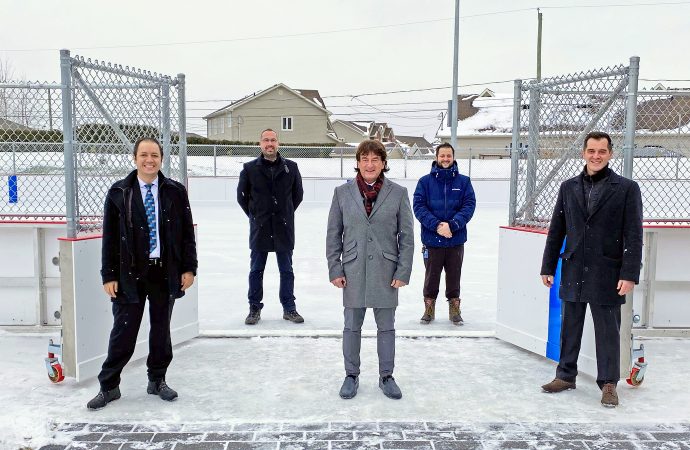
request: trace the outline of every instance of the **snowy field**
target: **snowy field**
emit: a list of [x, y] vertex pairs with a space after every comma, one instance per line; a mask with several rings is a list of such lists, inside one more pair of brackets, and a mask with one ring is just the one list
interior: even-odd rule
[[[160, 428], [182, 423], [354, 421], [398, 420], [405, 421], [441, 420], [480, 425], [487, 422], [565, 422], [598, 423], [690, 422], [690, 393], [684, 384], [689, 366], [690, 340], [648, 339], [645, 344], [650, 365], [643, 386], [637, 389], [620, 384], [621, 407], [613, 410], [600, 407], [598, 389], [591, 378], [580, 377], [577, 390], [557, 395], [541, 394], [539, 386], [553, 378], [555, 363], [492, 338], [496, 313], [496, 273], [498, 253], [498, 227], [507, 221], [507, 207], [480, 205], [470, 225], [462, 281], [464, 327], [453, 327], [448, 320], [444, 303], [430, 326], [421, 326], [423, 266], [417, 246], [411, 284], [401, 289], [396, 325], [398, 332], [395, 376], [403, 391], [402, 401], [387, 400], [377, 387], [376, 340], [364, 337], [362, 347], [362, 374], [359, 394], [354, 400], [342, 401], [337, 393], [344, 374], [341, 349], [342, 312], [340, 291], [329, 284], [325, 259], [325, 231], [328, 203], [306, 203], [296, 212], [297, 242], [294, 258], [297, 305], [307, 322], [298, 325], [283, 321], [278, 297], [278, 274], [274, 258], [269, 258], [265, 278], [265, 305], [260, 323], [252, 328], [242, 324], [248, 309], [246, 297], [249, 251], [247, 247], [248, 221], [240, 209], [233, 204], [192, 204], [195, 221], [199, 226], [199, 315], [203, 337], [178, 346], [166, 380], [180, 393], [180, 399], [172, 405], [146, 393], [145, 361], [130, 364], [123, 373], [122, 399], [97, 412], [86, 411], [85, 404], [98, 390], [96, 379], [77, 384], [71, 379], [55, 386], [48, 381], [43, 363], [48, 337], [56, 333], [19, 333], [9, 328], [0, 331], [0, 356], [4, 363], [6, 381], [0, 385], [0, 401], [5, 419], [0, 422], [0, 449], [27, 446], [37, 448], [44, 443], [69, 439], [54, 430], [58, 422], [137, 422]], [[376, 332], [372, 316], [365, 320], [365, 336]], [[247, 338], [213, 339], [208, 336], [243, 336]]]

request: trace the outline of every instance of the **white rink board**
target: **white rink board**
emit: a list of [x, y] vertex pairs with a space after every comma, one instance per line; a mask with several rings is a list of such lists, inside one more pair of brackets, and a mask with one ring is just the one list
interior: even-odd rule
[[[194, 177], [188, 179], [188, 190], [191, 203], [202, 202], [231, 202], [236, 203], [238, 178], [226, 177]], [[478, 204], [507, 204], [509, 200], [509, 180], [472, 180]], [[335, 188], [348, 180], [336, 178], [330, 179], [313, 179], [303, 178], [304, 202], [331, 202]], [[391, 178], [391, 180], [407, 188], [408, 194], [411, 199], [419, 179], [399, 179]]]
[[[111, 301], [104, 292], [100, 275], [102, 238], [98, 238], [61, 241], [63, 253], [71, 253], [71, 276], [63, 278], [63, 309], [65, 313], [63, 320], [63, 358], [67, 375], [75, 377], [78, 382], [97, 376], [107, 353], [109, 337], [113, 322]], [[172, 316], [171, 331], [172, 344], [176, 345], [199, 335], [198, 312], [198, 277], [184, 297], [176, 301]], [[144, 314], [137, 341], [136, 349], [131, 361], [148, 356], [148, 341], [149, 323], [148, 307]], [[71, 281], [73, 290], [72, 298], [68, 298], [71, 286], [64, 286]]]
[[[59, 268], [53, 261], [59, 254], [58, 237], [64, 234], [65, 225], [58, 223], [16, 223], [0, 223], [0, 248], [5, 256], [0, 259], [0, 325], [19, 325], [23, 326], [60, 325], [60, 275]], [[40, 283], [44, 286], [45, 306], [41, 305]], [[41, 320], [42, 308], [45, 322]]]
[[[499, 231], [499, 255], [496, 336], [500, 339], [537, 354], [545, 356], [548, 337], [549, 317], [549, 290], [541, 284], [540, 271], [543, 252], [547, 234], [514, 229], [502, 228]], [[588, 308], [578, 365], [578, 372], [596, 377], [596, 364], [593, 325]]]

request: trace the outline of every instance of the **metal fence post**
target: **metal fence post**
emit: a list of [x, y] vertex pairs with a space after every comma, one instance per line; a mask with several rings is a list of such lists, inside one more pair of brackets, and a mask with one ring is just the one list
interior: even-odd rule
[[179, 165], [180, 169], [180, 180], [187, 188], [188, 186], [187, 155], [186, 117], [185, 77], [185, 74], [178, 74], [177, 77], [178, 82], [177, 86], [178, 92], [178, 115], [179, 157], [180, 161]]
[[161, 83], [160, 88], [160, 92], [162, 132], [162, 141], [163, 153], [162, 170], [165, 175], [169, 177], [171, 176], [170, 170], [171, 158], [171, 135], [170, 102], [170, 81], [166, 80]]
[[636, 56], [630, 57], [630, 63], [628, 75], [628, 85], [626, 101], [626, 125], [624, 141], [624, 146], [623, 175], [628, 178], [632, 179], [634, 150], [635, 146], [635, 136], [637, 109], [638, 77], [639, 77], [639, 64], [640, 58]]
[[471, 179], [472, 165], [472, 148], [469, 148], [468, 155], [468, 177], [470, 177]]
[[408, 155], [406, 150], [404, 153], [404, 178], [407, 179], [407, 167]]
[[217, 146], [215, 145], [213, 145], [213, 176], [216, 177], [217, 177]]
[[65, 180], [65, 188], [67, 237], [74, 239], [77, 235], [76, 199], [75, 184], [76, 179], [75, 168], [72, 103], [71, 59], [69, 50], [62, 49], [60, 53], [62, 104], [63, 137]]
[[535, 199], [533, 197], [536, 189], [537, 167], [537, 163], [539, 144], [540, 95], [539, 86], [530, 86], [529, 117], [529, 146], [527, 150], [526, 193], [526, 200], [530, 203], [526, 205], [525, 217], [529, 222], [534, 220]]
[[520, 124], [522, 88], [522, 80], [514, 80], [514, 87], [513, 122], [512, 130], [511, 151], [511, 168], [509, 206], [509, 225], [515, 225], [517, 204], [518, 170], [519, 166], [519, 151], [518, 151], [520, 131]]

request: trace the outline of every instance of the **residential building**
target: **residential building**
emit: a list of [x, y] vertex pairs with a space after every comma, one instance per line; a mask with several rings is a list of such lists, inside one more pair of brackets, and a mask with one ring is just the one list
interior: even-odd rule
[[249, 95], [222, 108], [204, 117], [207, 122], [207, 135], [209, 139], [219, 139], [235, 141], [251, 141], [258, 142], [260, 132], [268, 127], [278, 132], [281, 144], [331, 144], [338, 141], [329, 120], [330, 113], [327, 109], [318, 91], [309, 89], [292, 89], [284, 84], [279, 83], [265, 90]]

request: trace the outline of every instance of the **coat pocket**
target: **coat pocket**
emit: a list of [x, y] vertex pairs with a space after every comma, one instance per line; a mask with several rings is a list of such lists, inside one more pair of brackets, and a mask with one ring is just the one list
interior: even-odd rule
[[566, 251], [562, 253], [558, 256], [563, 260], [566, 261], [572, 258], [574, 252], [572, 251]]
[[393, 262], [398, 262], [398, 255], [386, 252], [382, 252], [383, 257]]
[[344, 247], [343, 253], [346, 253], [353, 249], [357, 246], [357, 242], [356, 239], [345, 244]]
[[606, 256], [603, 255], [602, 258], [604, 265], [618, 269], [622, 266], [622, 258], [613, 258]]
[[341, 264], [344, 264], [353, 260], [356, 259], [357, 255], [357, 251], [355, 250], [354, 250], [347, 254], [344, 254], [342, 258]]

